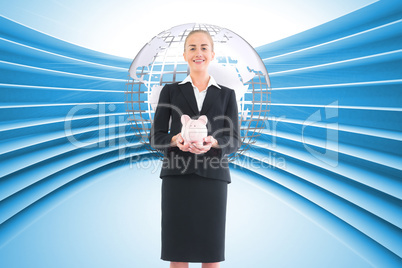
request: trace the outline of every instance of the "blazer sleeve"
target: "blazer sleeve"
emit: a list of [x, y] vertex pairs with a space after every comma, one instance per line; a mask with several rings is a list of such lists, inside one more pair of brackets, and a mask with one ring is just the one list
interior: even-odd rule
[[227, 108], [225, 112], [225, 117], [223, 118], [224, 122], [224, 128], [214, 137], [218, 142], [219, 147], [221, 151], [221, 156], [228, 155], [233, 153], [237, 151], [241, 144], [240, 130], [239, 127], [238, 111], [236, 98], [234, 90], [230, 90], [230, 94], [228, 103]]
[[149, 140], [151, 146], [155, 149], [159, 150], [163, 150], [170, 147], [171, 140], [174, 135], [169, 132], [169, 123], [172, 113], [169, 86], [167, 83], [162, 89], [159, 98], [158, 104], [155, 112], [154, 117], [153, 123], [150, 131]]

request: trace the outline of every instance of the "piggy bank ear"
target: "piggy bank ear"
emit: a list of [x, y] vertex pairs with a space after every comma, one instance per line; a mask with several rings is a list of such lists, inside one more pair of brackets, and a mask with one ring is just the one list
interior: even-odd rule
[[191, 118], [187, 115], [182, 115], [181, 118], [181, 122], [184, 126]]
[[203, 115], [198, 118], [198, 119], [202, 124], [206, 125], [208, 121], [207, 116]]

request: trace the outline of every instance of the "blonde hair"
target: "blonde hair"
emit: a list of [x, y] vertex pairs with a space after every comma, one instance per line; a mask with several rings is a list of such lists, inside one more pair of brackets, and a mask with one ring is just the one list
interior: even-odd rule
[[188, 38], [192, 35], [196, 33], [202, 33], [206, 34], [211, 44], [212, 51], [214, 51], [214, 43], [212, 37], [208, 31], [199, 29], [197, 30], [192, 30], [187, 36], [184, 43], [184, 51], [186, 50], [186, 46]]

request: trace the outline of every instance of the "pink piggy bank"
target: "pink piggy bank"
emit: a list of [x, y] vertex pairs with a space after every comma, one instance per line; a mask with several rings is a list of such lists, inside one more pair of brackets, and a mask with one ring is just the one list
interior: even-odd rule
[[184, 140], [184, 144], [189, 143], [195, 143], [196, 146], [202, 146], [203, 144], [203, 138], [207, 136], [208, 132], [207, 131], [207, 127], [206, 125], [208, 120], [206, 116], [204, 115], [200, 116], [197, 120], [193, 120], [187, 115], [182, 115], [181, 117], [181, 121], [182, 125], [181, 134]]

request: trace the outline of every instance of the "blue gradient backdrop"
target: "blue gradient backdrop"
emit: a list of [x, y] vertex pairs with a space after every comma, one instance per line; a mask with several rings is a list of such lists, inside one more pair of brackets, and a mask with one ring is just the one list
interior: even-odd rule
[[[248, 154], [232, 164], [233, 183], [229, 187], [226, 260], [221, 267], [402, 267], [402, 8], [400, 1], [380, 1], [322, 25], [279, 41], [255, 48], [267, 66], [273, 88], [272, 93], [271, 119], [261, 137]], [[128, 67], [132, 60], [100, 53], [59, 40], [21, 25], [4, 17], [0, 17], [0, 162], [0, 267], [168, 267], [160, 258], [160, 196], [159, 161], [152, 158], [135, 137], [127, 124], [124, 103]]]

